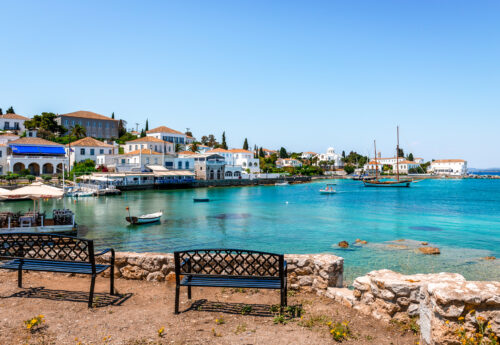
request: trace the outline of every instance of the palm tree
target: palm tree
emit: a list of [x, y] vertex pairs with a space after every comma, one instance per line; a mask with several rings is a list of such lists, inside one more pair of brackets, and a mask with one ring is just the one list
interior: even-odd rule
[[77, 137], [75, 138], [78, 139], [82, 138], [86, 136], [86, 132], [85, 128], [78, 124], [76, 124], [71, 130], [71, 136]]
[[197, 142], [193, 142], [190, 146], [190, 151], [196, 153], [198, 150], [198, 144]]

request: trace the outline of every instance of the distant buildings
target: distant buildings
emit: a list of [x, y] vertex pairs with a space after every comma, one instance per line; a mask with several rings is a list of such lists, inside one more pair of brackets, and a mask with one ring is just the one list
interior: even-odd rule
[[68, 164], [66, 156], [65, 146], [39, 138], [28, 137], [24, 137], [6, 143], [7, 149], [7, 155], [4, 164], [8, 167], [8, 171], [19, 174], [23, 171], [27, 169], [31, 175], [38, 176], [42, 174], [50, 174], [61, 173], [63, 170], [63, 166]]
[[336, 153], [333, 147], [329, 147], [331, 148], [328, 148], [326, 153], [319, 154], [315, 157], [317, 157], [317, 164], [323, 164], [320, 162], [325, 162], [329, 165], [334, 169], [341, 168], [344, 166], [341, 155]]
[[96, 162], [99, 155], [109, 155], [118, 154], [118, 146], [111, 145], [90, 137], [87, 137], [71, 143], [70, 145], [66, 145], [66, 152], [69, 156], [70, 167], [75, 163], [77, 163], [89, 159]]
[[309, 159], [307, 160], [314, 158], [312, 157], [318, 156], [318, 154], [314, 152], [304, 152], [301, 154], [301, 158], [304, 159]]
[[299, 160], [291, 158], [278, 158], [276, 162], [276, 167], [280, 168], [289, 167], [297, 168], [302, 167], [302, 162], [299, 161]]
[[[395, 157], [391, 158], [377, 158], [376, 161], [374, 160], [369, 161], [368, 163], [364, 165], [364, 171], [370, 174], [375, 174], [378, 169], [379, 174], [384, 171], [384, 166], [390, 166], [390, 173], [395, 173], [399, 167], [399, 173], [404, 174], [408, 174], [411, 169], [415, 169], [420, 167], [420, 162], [424, 162], [422, 158], [418, 158], [419, 162], [416, 161], [409, 161], [402, 157], [398, 158]], [[398, 162], [396, 165], [396, 160]]]
[[127, 153], [141, 149], [147, 149], [152, 150], [156, 152], [163, 153], [167, 153], [171, 154], [175, 153], [175, 145], [171, 142], [165, 141], [156, 137], [152, 136], [147, 136], [145, 137], [139, 138], [126, 142], [123, 146], [125, 154]]
[[466, 175], [467, 171], [467, 161], [460, 159], [444, 159], [442, 160], [436, 160], [431, 162], [430, 169], [427, 171], [434, 174], [444, 175], [461, 176]]
[[160, 126], [146, 132], [147, 137], [153, 137], [168, 142], [172, 143], [175, 145], [180, 144], [184, 148], [186, 144], [191, 142], [195, 139], [190, 137], [189, 141], [187, 135], [179, 131], [169, 128], [165, 126]]
[[194, 158], [195, 176], [197, 180], [219, 180], [224, 179], [225, 165], [225, 159], [222, 155], [218, 154], [210, 153], [200, 154], [192, 155], [193, 160]]
[[77, 111], [72, 113], [62, 114], [57, 116], [57, 120], [58, 124], [64, 126], [68, 131], [77, 124], [83, 127], [86, 131], [86, 136], [90, 137], [108, 139], [118, 137], [118, 123], [119, 121], [106, 116], [88, 111]]
[[20, 133], [24, 132], [25, 129], [24, 122], [31, 119], [28, 118], [17, 114], [3, 114], [5, 115], [0, 115], [0, 130], [13, 131], [20, 132]]
[[239, 167], [243, 170], [248, 170], [252, 173], [256, 173], [260, 172], [260, 163], [259, 159], [255, 158], [253, 153], [251, 151], [242, 149], [232, 149], [228, 150], [220, 148], [216, 148], [205, 152], [208, 153], [213, 153], [218, 154], [224, 157], [227, 166], [235, 166]]

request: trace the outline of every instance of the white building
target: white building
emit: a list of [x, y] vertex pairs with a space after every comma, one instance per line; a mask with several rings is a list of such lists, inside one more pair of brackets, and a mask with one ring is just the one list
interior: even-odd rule
[[192, 156], [160, 153], [149, 149], [144, 149], [117, 155], [101, 155], [97, 156], [97, 165], [102, 165], [107, 167], [108, 169], [120, 172], [144, 171], [147, 165], [153, 165], [162, 166], [170, 170], [194, 170], [194, 159]]
[[124, 153], [128, 153], [136, 151], [141, 149], [145, 149], [150, 150], [161, 153], [171, 154], [175, 153], [175, 145], [171, 142], [162, 140], [152, 136], [145, 136], [147, 137], [138, 138], [127, 142], [123, 145]]
[[0, 130], [4, 130], [15, 131], [20, 133], [24, 132], [25, 128], [24, 122], [31, 119], [17, 114], [3, 114], [5, 115], [0, 115]]
[[304, 159], [311, 159], [319, 154], [315, 153], [316, 152], [304, 152], [301, 154], [301, 158]]
[[6, 144], [7, 142], [15, 140], [20, 138], [20, 136], [12, 133], [7, 133], [8, 132], [4, 133], [0, 133], [0, 144]]
[[179, 144], [183, 146], [187, 144], [188, 140], [187, 135], [179, 131], [174, 130], [165, 126], [161, 126], [147, 131], [146, 133], [148, 137], [153, 137], [164, 141], [173, 143], [174, 145]]
[[291, 158], [280, 158], [276, 160], [276, 166], [279, 168], [288, 167], [292, 167], [297, 168], [302, 167], [302, 162], [299, 161], [299, 160]]
[[387, 165], [391, 166], [392, 173], [396, 173], [398, 164], [399, 168], [399, 172], [402, 174], [407, 174], [410, 169], [420, 167], [420, 164], [414, 161], [408, 161], [403, 158], [399, 158], [397, 165], [395, 156], [394, 158], [377, 158], [377, 160], [372, 160], [364, 165], [364, 171], [368, 173], [375, 174], [375, 171], [378, 169], [379, 172], [383, 172], [383, 165]]
[[[396, 164], [396, 157], [382, 158], [378, 157], [376, 161], [383, 165], [392, 165]], [[415, 158], [412, 161], [418, 164], [422, 164], [424, 161], [424, 159], [419, 157]], [[399, 157], [398, 159], [400, 162], [406, 159], [403, 157]]]
[[254, 155], [251, 151], [242, 149], [235, 149], [227, 150], [220, 148], [218, 148], [205, 152], [208, 153], [218, 154], [225, 158], [224, 159], [227, 166], [238, 166], [245, 170], [249, 169], [251, 173], [256, 173], [260, 172], [260, 162], [258, 158], [254, 158]]
[[39, 138], [33, 137], [26, 137], [11, 141], [6, 144], [7, 148], [7, 155], [6, 164], [10, 172], [19, 173], [25, 169], [29, 170], [30, 174], [36, 176], [43, 174], [52, 174], [61, 173], [68, 162], [64, 146], [56, 143]]
[[342, 156], [339, 154], [335, 153], [335, 151], [333, 147], [329, 147], [326, 153], [319, 154], [315, 157], [318, 157], [318, 164], [321, 162], [326, 162], [330, 165], [331, 165], [335, 168], [342, 168], [344, 165], [342, 161]]
[[69, 160], [72, 167], [76, 163], [89, 159], [97, 163], [97, 156], [104, 155], [114, 155], [118, 154], [119, 146], [114, 146], [103, 142], [98, 140], [91, 137], [87, 137], [76, 141], [66, 146], [66, 154], [70, 156]]
[[466, 175], [467, 171], [467, 161], [460, 159], [446, 159], [442, 160], [436, 160], [431, 162], [430, 169], [427, 171], [434, 174], [444, 175], [461, 176]]
[[226, 165], [225, 168], [224, 179], [229, 180], [248, 178], [249, 174], [247, 174], [243, 173], [242, 168], [241, 166], [230, 165]]
[[420, 164], [415, 162], [416, 161], [400, 160], [398, 163], [393, 165], [392, 171], [394, 174], [397, 170], [397, 166], [399, 166], [399, 173], [406, 174], [408, 174], [410, 169], [416, 168], [420, 167]]
[[379, 174], [380, 173], [382, 172], [383, 164], [380, 163], [380, 162], [373, 160], [364, 165], [363, 170], [364, 168], [364, 171], [370, 174], [375, 174], [378, 169]]

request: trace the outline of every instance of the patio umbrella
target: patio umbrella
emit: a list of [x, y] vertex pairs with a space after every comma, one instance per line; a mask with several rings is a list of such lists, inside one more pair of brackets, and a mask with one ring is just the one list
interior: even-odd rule
[[12, 190], [0, 195], [2, 198], [13, 199], [31, 198], [34, 202], [34, 209], [36, 205], [36, 200], [43, 199], [49, 199], [53, 198], [57, 199], [62, 198], [64, 194], [62, 189], [47, 185], [40, 182], [35, 182], [30, 185]]

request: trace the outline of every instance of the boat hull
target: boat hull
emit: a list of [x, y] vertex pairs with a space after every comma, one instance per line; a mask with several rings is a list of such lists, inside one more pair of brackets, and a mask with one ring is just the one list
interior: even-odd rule
[[142, 224], [146, 224], [158, 222], [161, 220], [161, 216], [157, 216], [159, 217], [151, 218], [146, 218], [130, 217], [126, 217], [126, 220], [130, 223], [136, 225]]
[[363, 181], [365, 187], [405, 187], [403, 188], [409, 187], [413, 181], [409, 180], [405, 181], [384, 181], [386, 182], [380, 181]]
[[22, 227], [0, 228], [0, 234], [15, 233], [73, 233], [77, 233], [77, 225], [68, 224], [70, 225], [64, 225], [42, 226]]

